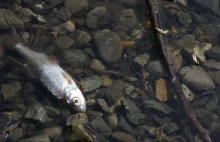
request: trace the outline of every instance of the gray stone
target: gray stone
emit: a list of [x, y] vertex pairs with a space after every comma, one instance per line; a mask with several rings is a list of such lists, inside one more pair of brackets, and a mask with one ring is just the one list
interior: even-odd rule
[[205, 22], [205, 19], [203, 17], [196, 13], [191, 12], [192, 18], [193, 20], [196, 24], [200, 25], [200, 24]]
[[187, 12], [179, 11], [177, 15], [179, 20], [181, 24], [184, 24], [182, 25], [186, 28], [188, 28], [192, 22], [192, 20], [191, 15]]
[[130, 133], [134, 133], [134, 132], [133, 128], [129, 125], [127, 121], [124, 117], [125, 116], [119, 116], [119, 118], [118, 127], [124, 131]]
[[117, 127], [118, 123], [118, 118], [116, 113], [112, 113], [111, 115], [107, 117], [108, 122], [110, 127], [113, 129]]
[[46, 128], [42, 130], [42, 131], [50, 137], [53, 138], [53, 137], [57, 137], [63, 134], [63, 130], [62, 126], [54, 126], [52, 127]]
[[174, 133], [174, 132], [179, 130], [179, 128], [175, 123], [171, 122], [169, 122], [166, 126], [165, 124], [164, 131], [165, 133], [169, 135], [173, 133]]
[[69, 20], [71, 16], [71, 12], [65, 8], [63, 7], [61, 7], [58, 12], [57, 15], [57, 19], [58, 17], [61, 21], [65, 22]]
[[97, 99], [97, 103], [101, 108], [104, 112], [111, 113], [112, 113], [111, 109], [109, 108], [105, 100], [103, 99]]
[[216, 12], [218, 8], [219, 4], [219, 0], [195, 0], [198, 4], [204, 8], [210, 9], [212, 11]]
[[136, 103], [131, 100], [132, 99], [126, 98], [122, 98], [121, 101], [122, 104], [126, 111], [126, 112], [131, 113], [137, 113], [141, 112], [139, 108], [137, 107]]
[[70, 47], [70, 46], [74, 44], [74, 40], [68, 36], [62, 36], [58, 38], [57, 38], [54, 43], [55, 43], [56, 46], [62, 49], [66, 49]]
[[107, 12], [107, 11], [106, 7], [102, 6], [103, 7], [97, 7], [93, 9], [87, 14], [86, 21], [87, 26], [90, 28], [96, 29], [98, 21], [98, 19], [105, 15]]
[[7, 137], [7, 140], [15, 142], [16, 141], [20, 138], [24, 136], [24, 132], [22, 128], [16, 127], [18, 128], [16, 128], [12, 131], [10, 133]]
[[194, 65], [190, 67], [184, 67], [180, 69], [180, 75], [184, 83], [185, 84], [190, 87], [196, 90], [207, 90], [214, 89], [215, 87], [213, 80], [211, 78], [204, 69], [198, 66], [194, 66]]
[[179, 6], [176, 4], [172, 2], [164, 1], [163, 4], [164, 11], [166, 12], [167, 16], [171, 17], [176, 16], [179, 10]]
[[73, 33], [74, 29], [75, 31], [75, 26], [71, 21], [67, 21], [67, 22], [61, 24], [56, 26], [55, 28], [54, 26], [54, 31], [61, 35], [64, 35]]
[[135, 124], [133, 125], [138, 125], [145, 124], [147, 116], [146, 118], [146, 115], [138, 112], [134, 112], [132, 113], [128, 112], [127, 114], [126, 112], [126, 117], [130, 123]]
[[202, 24], [198, 27], [201, 31], [203, 36], [207, 36], [213, 38], [217, 37], [218, 35], [219, 37], [220, 31], [220, 25], [210, 24]]
[[129, 84], [129, 86], [128, 84], [124, 90], [124, 92], [126, 95], [130, 95], [134, 90], [135, 92], [135, 86]]
[[64, 7], [70, 11], [75, 15], [80, 15], [85, 11], [88, 9], [88, 0], [65, 0], [64, 3]]
[[146, 64], [145, 66], [145, 70], [151, 74], [152, 76], [157, 77], [166, 77], [167, 75], [167, 73], [163, 65], [160, 60], [154, 60], [156, 61], [151, 61]]
[[212, 59], [217, 59], [215, 60], [220, 61], [220, 46], [214, 46], [213, 48], [209, 49], [206, 53], [208, 57]]
[[98, 117], [95, 119], [90, 123], [92, 128], [96, 131], [102, 134], [103, 135], [108, 137], [109, 136], [112, 134], [112, 130], [111, 129], [105, 122], [102, 117]]
[[0, 29], [10, 29], [12, 27], [16, 28], [20, 28], [20, 29], [24, 27], [24, 24], [22, 20], [12, 11], [8, 9], [5, 9], [1, 8], [0, 11]]
[[54, 27], [60, 24], [62, 24], [62, 21], [57, 18], [50, 18], [49, 20], [48, 18], [46, 25], [49, 30], [54, 30]]
[[209, 60], [205, 62], [202, 64], [202, 65], [205, 70], [210, 71], [220, 71], [220, 62], [216, 62], [215, 60]]
[[141, 54], [136, 57], [135, 57], [134, 61], [136, 62], [143, 67], [144, 67], [144, 66], [148, 61], [150, 57], [149, 54], [145, 53], [146, 54]]
[[120, 132], [119, 131], [112, 133], [113, 140], [114, 139], [119, 142], [135, 142], [136, 140], [130, 135], [124, 132]]
[[168, 114], [172, 112], [172, 109], [167, 105], [161, 102], [156, 101], [156, 100], [151, 99], [147, 99], [145, 100], [144, 101], [144, 108], [147, 108], [145, 109], [150, 108], [151, 108], [162, 112], [166, 114]]
[[84, 44], [84, 43], [88, 43], [90, 41], [91, 37], [87, 32], [79, 30], [77, 30], [75, 31], [76, 37], [76, 39], [77, 43]]
[[90, 122], [99, 117], [102, 117], [103, 115], [104, 114], [98, 111], [88, 111], [87, 113], [88, 119]]
[[101, 78], [98, 76], [97, 75], [87, 78], [84, 79], [79, 82], [79, 84], [82, 88], [83, 92], [89, 92], [93, 91], [97, 89], [101, 86], [102, 82]]
[[82, 50], [78, 49], [66, 49], [68, 50], [64, 50], [62, 54], [62, 59], [73, 67], [83, 67], [85, 65], [87, 58], [87, 56]]
[[189, 49], [193, 49], [194, 46], [195, 48], [196, 43], [195, 36], [190, 34], [187, 34], [185, 35], [179, 40], [175, 43], [178, 47], [179, 45], [179, 48], [183, 49], [188, 48]]
[[220, 71], [209, 71], [208, 73], [209, 75], [217, 85], [220, 85]]
[[125, 85], [123, 81], [117, 80], [115, 81], [114, 81], [112, 85], [106, 88], [105, 95], [106, 100], [107, 102], [110, 106], [114, 104], [118, 101], [124, 96], [123, 91], [125, 87]]
[[27, 138], [19, 140], [17, 141], [20, 142], [32, 142], [36, 141], [43, 142], [50, 142], [50, 138], [48, 137], [49, 136], [43, 133], [41, 134], [40, 134]]
[[119, 20], [120, 22], [121, 23], [129, 27], [130, 28], [134, 28], [138, 23], [135, 12], [134, 13], [133, 9], [126, 9], [122, 10]]
[[101, 30], [94, 33], [94, 38], [96, 46], [97, 46], [98, 52], [100, 56], [103, 60], [104, 61], [108, 63], [114, 63], [119, 61], [121, 57], [122, 53], [122, 43], [120, 38], [117, 33], [109, 31], [110, 30]]
[[48, 117], [46, 111], [43, 106], [42, 106], [39, 104], [35, 104], [31, 106], [30, 106], [27, 111], [24, 117], [30, 119], [36, 120], [42, 123], [45, 123], [47, 121]]
[[96, 59], [94, 59], [92, 60], [91, 61], [89, 65], [90, 68], [96, 71], [104, 71], [105, 70], [105, 66], [101, 63], [102, 62]]
[[9, 100], [13, 98], [14, 97], [16, 97], [20, 95], [19, 91], [21, 90], [21, 83], [18, 81], [13, 81], [7, 84], [3, 84], [1, 85], [2, 91], [4, 98], [4, 100]]

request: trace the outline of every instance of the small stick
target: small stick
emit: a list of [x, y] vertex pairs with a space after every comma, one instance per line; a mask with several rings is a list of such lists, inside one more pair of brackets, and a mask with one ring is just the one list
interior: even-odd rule
[[[182, 89], [180, 81], [177, 76], [172, 62], [170, 56], [169, 56], [167, 47], [162, 34], [160, 32], [156, 32], [156, 37], [158, 41], [160, 46], [167, 65], [168, 67], [169, 74], [170, 74], [174, 90], [177, 96], [183, 110], [188, 118], [194, 126], [202, 139], [203, 140], [206, 142], [212, 142], [212, 141], [209, 136], [205, 131], [203, 127], [202, 127], [200, 123], [192, 112], [189, 105], [188, 101], [186, 99]], [[156, 0], [148, 0], [148, 3], [150, 10], [153, 22], [155, 28], [159, 28], [160, 26], [158, 18], [158, 14], [156, 6], [157, 3]]]
[[135, 45], [135, 41], [122, 41], [123, 47], [133, 47]]

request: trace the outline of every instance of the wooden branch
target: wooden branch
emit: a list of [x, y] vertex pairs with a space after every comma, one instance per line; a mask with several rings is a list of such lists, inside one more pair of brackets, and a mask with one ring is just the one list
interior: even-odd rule
[[180, 81], [176, 74], [173, 63], [172, 62], [168, 52], [167, 47], [164, 40], [162, 33], [157, 31], [156, 28], [160, 30], [160, 26], [158, 16], [157, 5], [157, 1], [155, 0], [147, 0], [150, 10], [152, 18], [152, 23], [154, 27], [156, 32], [156, 37], [161, 47], [162, 52], [166, 62], [171, 79], [172, 80], [173, 88], [177, 96], [183, 110], [188, 118], [194, 126], [198, 132], [201, 138], [206, 142], [210, 142], [212, 141], [209, 136], [204, 130], [200, 123], [190, 109], [188, 101], [186, 99], [182, 89]]

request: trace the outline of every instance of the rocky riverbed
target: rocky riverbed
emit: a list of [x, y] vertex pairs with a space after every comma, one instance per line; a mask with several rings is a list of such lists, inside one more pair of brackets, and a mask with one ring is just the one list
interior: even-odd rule
[[[154, 35], [148, 7], [145, 0], [42, 0], [38, 1], [32, 0], [3, 0], [0, 4], [0, 105], [0, 141], [17, 141], [21, 142], [34, 141], [56, 142], [61, 141], [103, 142], [168, 141], [196, 141], [200, 140], [196, 131], [187, 120], [173, 91], [162, 55]], [[183, 90], [192, 110], [213, 141], [218, 141], [220, 132], [219, 122], [220, 112], [219, 102], [220, 86], [220, 13], [219, 0], [175, 0], [175, 2], [167, 1], [158, 1], [158, 6], [162, 30], [169, 32], [164, 35], [171, 58], [176, 71], [181, 80]], [[11, 27], [15, 27], [18, 33], [23, 38], [23, 43], [35, 51], [42, 52], [50, 56], [55, 56], [59, 63], [74, 79], [85, 96], [87, 103], [87, 111], [83, 113], [74, 113], [58, 101], [37, 82], [29, 78], [23, 66], [27, 63], [18, 54], [6, 50], [4, 44], [5, 39], [9, 36]]]

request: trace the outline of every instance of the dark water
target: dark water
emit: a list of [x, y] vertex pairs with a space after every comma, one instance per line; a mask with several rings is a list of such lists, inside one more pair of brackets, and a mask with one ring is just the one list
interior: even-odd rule
[[[82, 0], [72, 5], [68, 0], [62, 1], [32, 1], [22, 0], [21, 3], [13, 2], [8, 5], [0, 4], [1, 7], [11, 8], [25, 23], [24, 28], [15, 28], [23, 38], [24, 43], [36, 51], [45, 53], [50, 56], [56, 56], [60, 64], [76, 81], [83, 93], [87, 101], [87, 113], [81, 113], [73, 112], [57, 100], [41, 85], [35, 80], [31, 80], [21, 64], [26, 64], [25, 60], [15, 52], [8, 51], [3, 44], [10, 30], [6, 28], [1, 31], [0, 44], [0, 71], [1, 79], [0, 106], [1, 140], [12, 141], [100, 141], [193, 141], [200, 140], [195, 128], [190, 124], [182, 110], [175, 96], [164, 58], [155, 35], [157, 31], [153, 29], [149, 8], [145, 0], [115, 0], [111, 1], [105, 0], [86, 1]], [[219, 106], [220, 78], [220, 47], [219, 43], [220, 27], [219, 0], [202, 1], [196, 0], [176, 0], [174, 1], [158, 1], [157, 6], [161, 30], [168, 34], [163, 34], [167, 49], [179, 79], [184, 86], [183, 90], [192, 110], [213, 141], [219, 141], [219, 120], [220, 110]], [[27, 8], [46, 19], [45, 21], [35, 17], [24, 17], [24, 13], [12, 7], [12, 3], [22, 8]], [[64, 26], [58, 29], [56, 26], [70, 21], [74, 24], [76, 28]], [[45, 9], [36, 9], [36, 5]], [[42, 29], [35, 26], [43, 25]], [[30, 35], [27, 39], [25, 34]], [[3, 15], [3, 20], [7, 17]]]

